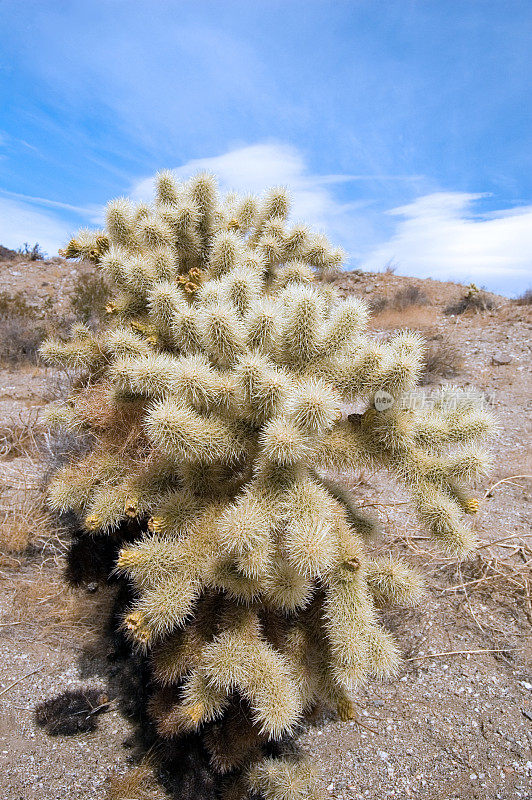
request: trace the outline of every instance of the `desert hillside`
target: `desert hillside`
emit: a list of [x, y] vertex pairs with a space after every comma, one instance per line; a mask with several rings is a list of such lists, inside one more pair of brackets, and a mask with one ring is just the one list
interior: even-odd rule
[[[394, 681], [370, 682], [360, 693], [357, 719], [346, 724], [330, 717], [303, 734], [303, 744], [319, 765], [330, 797], [343, 800], [423, 798], [427, 800], [532, 798], [532, 553], [531, 360], [532, 306], [450, 282], [349, 271], [332, 280], [341, 292], [365, 298], [373, 310], [371, 328], [383, 338], [399, 327], [422, 331], [428, 343], [422, 391], [427, 403], [435, 386], [448, 383], [481, 392], [500, 422], [492, 476], [476, 489], [481, 508], [474, 522], [481, 545], [475, 556], [460, 564], [439, 554], [419, 527], [401, 491], [382, 474], [361, 471], [348, 477], [354, 494], [363, 486], [364, 501], [382, 520], [384, 533], [371, 544], [375, 552], [389, 546], [423, 569], [427, 590], [419, 609], [387, 611], [384, 621], [400, 643], [404, 658], [400, 674]], [[44, 508], [44, 483], [68, 442], [51, 441], [39, 430], [38, 421], [46, 402], [68, 394], [70, 376], [41, 366], [36, 353], [41, 337], [52, 330], [62, 334], [78, 318], [95, 325], [104, 312], [105, 288], [89, 267], [59, 258], [31, 261], [0, 248], [0, 583], [0, 636], [3, 655], [0, 666], [0, 796], [17, 800], [85, 800], [108, 797], [115, 800], [154, 800], [165, 797], [149, 777], [130, 722], [118, 709], [113, 694], [113, 654], [98, 641], [92, 620], [100, 620], [110, 602], [110, 588], [90, 583], [75, 593], [61, 582], [64, 540]], [[76, 735], [51, 737], [34, 723], [35, 704], [74, 687], [94, 687], [105, 697], [93, 718], [95, 726]]]

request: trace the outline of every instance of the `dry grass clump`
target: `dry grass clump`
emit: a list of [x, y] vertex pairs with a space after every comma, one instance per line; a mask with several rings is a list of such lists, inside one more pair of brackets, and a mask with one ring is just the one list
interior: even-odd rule
[[[413, 558], [421, 558], [427, 564], [432, 560], [439, 573], [443, 565], [449, 575], [451, 584], [440, 590], [444, 595], [454, 593], [463, 595], [469, 601], [475, 594], [492, 599], [495, 595], [500, 599], [506, 599], [510, 608], [520, 608], [532, 626], [532, 533], [518, 533], [505, 535], [490, 541], [480, 541], [472, 557], [458, 564], [454, 558], [444, 558], [430, 546], [427, 537], [416, 533], [412, 535], [407, 528], [399, 528], [394, 542], [404, 547]], [[532, 475], [522, 475], [505, 476], [487, 489], [480, 501], [480, 506], [493, 496], [493, 491], [502, 484], [522, 486], [522, 481], [531, 480]]]
[[477, 595], [492, 597], [506, 598], [512, 607], [520, 607], [531, 625], [532, 623], [532, 534], [518, 534], [506, 537], [501, 541], [485, 542], [478, 545], [474, 558], [460, 564], [457, 571], [456, 561], [451, 558], [444, 558], [427, 545], [426, 537], [405, 532], [397, 535], [395, 542], [405, 547], [413, 559], [420, 558], [427, 562], [431, 559], [440, 574], [443, 565], [452, 577], [451, 585], [439, 590], [444, 594], [460, 593], [467, 598]]
[[[102, 620], [110, 616], [115, 592], [111, 587], [95, 585], [93, 594], [72, 589], [61, 579], [66, 551], [65, 532], [59, 527], [44, 505], [44, 492], [41, 484], [28, 469], [20, 469], [3, 464], [0, 482], [0, 589], [10, 601], [1, 625], [6, 628], [12, 625], [34, 632], [40, 639], [78, 642], [82, 639], [86, 641], [100, 636]], [[31, 563], [31, 573], [26, 569]], [[33, 463], [30, 470], [36, 470]]]
[[28, 550], [32, 542], [32, 527], [29, 523], [27, 516], [23, 513], [15, 511], [8, 517], [5, 516], [0, 522], [0, 552], [11, 555], [18, 555], [22, 554]]
[[514, 540], [496, 544], [488, 543], [479, 546], [474, 564], [477, 575], [472, 574], [472, 580], [469, 585], [471, 589], [483, 590], [491, 595], [495, 590], [500, 594], [509, 597], [513, 602], [517, 601], [522, 608], [531, 625], [532, 623], [532, 554], [531, 537], [526, 535], [510, 537]]
[[487, 599], [496, 596], [501, 602], [504, 598], [513, 609], [520, 608], [531, 625], [532, 623], [532, 534], [515, 534], [490, 542], [480, 543], [474, 557], [458, 566], [458, 571], [455, 564], [448, 564], [452, 574], [451, 585], [441, 590], [444, 594], [454, 593], [463, 595], [468, 600], [477, 594]]
[[[28, 466], [26, 459], [22, 468], [15, 463], [2, 465], [0, 476], [0, 588], [11, 602], [2, 624], [23, 626], [36, 631], [39, 636], [78, 639], [101, 629], [101, 620], [109, 614], [114, 595], [111, 589], [102, 586], [94, 595], [72, 590], [63, 581], [61, 575], [67, 550], [65, 534], [45, 507], [43, 486], [35, 476], [36, 468], [34, 462]], [[28, 557], [31, 557], [31, 573], [27, 573]], [[14, 572], [18, 576], [13, 580]]]
[[18, 580], [11, 598], [11, 608], [6, 620], [18, 626], [23, 625], [38, 632], [39, 638], [77, 642], [82, 638], [86, 642], [101, 636], [102, 621], [110, 616], [114, 599], [114, 591], [108, 587], [101, 587], [93, 594], [68, 588], [55, 569], [45, 568], [34, 572], [32, 578]]
[[50, 531], [50, 516], [44, 505], [44, 491], [35, 475], [33, 462], [25, 458], [9, 463], [3, 463], [0, 472], [0, 552], [4, 554], [21, 554], [31, 546], [35, 545], [40, 538], [47, 536], [46, 532]]
[[403, 310], [411, 306], [419, 306], [428, 304], [429, 302], [427, 295], [417, 286], [409, 283], [407, 286], [397, 291], [393, 298], [393, 307], [397, 310]]
[[387, 309], [372, 318], [373, 327], [382, 330], [400, 330], [405, 328], [422, 332], [425, 337], [433, 328], [437, 312], [433, 306], [411, 306], [403, 311], [399, 311], [391, 309]]
[[149, 759], [145, 759], [138, 765], [124, 773], [120, 773], [116, 772], [110, 775], [108, 784], [106, 800], [160, 800], [165, 796], [156, 781]]
[[421, 379], [421, 384], [429, 384], [434, 382], [441, 378], [449, 378], [456, 377], [459, 373], [463, 364], [463, 357], [458, 348], [446, 337], [441, 334], [434, 334], [428, 338], [424, 358], [424, 367]]
[[495, 302], [485, 290], [479, 288], [474, 284], [470, 284], [467, 288], [466, 292], [462, 297], [450, 304], [444, 309], [444, 313], [448, 315], [459, 315], [469, 311], [476, 313], [484, 312], [492, 310], [496, 308]]

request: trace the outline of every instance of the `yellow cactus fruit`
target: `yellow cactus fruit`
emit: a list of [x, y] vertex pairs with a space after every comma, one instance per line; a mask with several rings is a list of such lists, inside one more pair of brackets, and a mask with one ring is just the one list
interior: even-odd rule
[[478, 513], [480, 506], [479, 500], [476, 498], [469, 498], [464, 502], [463, 507], [466, 514], [474, 515]]
[[124, 512], [128, 517], [133, 518], [137, 516], [138, 512], [138, 498], [133, 497], [129, 497], [126, 501], [124, 507]]

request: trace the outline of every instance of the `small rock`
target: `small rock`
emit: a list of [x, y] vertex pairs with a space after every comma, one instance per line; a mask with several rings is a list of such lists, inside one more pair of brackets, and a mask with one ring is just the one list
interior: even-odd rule
[[492, 356], [492, 364], [497, 366], [510, 364], [512, 362], [512, 358], [508, 355], [501, 353], [497, 353]]

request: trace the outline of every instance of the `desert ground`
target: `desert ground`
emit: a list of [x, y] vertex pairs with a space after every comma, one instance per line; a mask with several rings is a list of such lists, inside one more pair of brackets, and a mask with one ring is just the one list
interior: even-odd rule
[[[347, 272], [334, 280], [341, 291], [368, 299], [375, 311], [371, 326], [381, 337], [402, 326], [422, 331], [428, 341], [427, 396], [442, 382], [481, 391], [499, 419], [500, 432], [495, 443], [492, 476], [476, 487], [481, 509], [474, 522], [481, 545], [475, 556], [459, 564], [440, 555], [419, 527], [402, 491], [381, 473], [360, 472], [346, 477], [356, 496], [380, 515], [385, 533], [370, 544], [374, 551], [399, 553], [422, 569], [427, 587], [418, 609], [393, 609], [383, 616], [405, 655], [400, 673], [395, 679], [369, 682], [359, 693], [356, 719], [346, 723], [333, 718], [318, 718], [316, 726], [303, 731], [300, 739], [321, 773], [326, 796], [342, 800], [422, 799], [427, 800], [532, 798], [532, 557], [531, 360], [532, 306], [489, 294], [487, 308], [468, 307], [463, 313], [443, 313], [467, 294], [464, 286], [452, 282], [406, 278], [385, 271], [380, 273]], [[0, 261], [1, 374], [0, 389], [0, 644], [0, 796], [10, 800], [93, 800], [155, 800], [166, 796], [132, 746], [133, 727], [118, 709], [106, 678], [109, 672], [108, 655], [94, 634], [110, 601], [108, 587], [90, 585], [73, 592], [61, 580], [65, 541], [44, 506], [45, 482], [55, 458], [37, 422], [46, 403], [67, 391], [68, 377], [41, 366], [34, 352], [40, 332], [86, 308], [86, 300], [71, 306], [72, 291], [88, 268], [59, 259], [27, 261], [9, 256]], [[98, 687], [109, 698], [92, 731], [70, 736], [50, 736], [34, 723], [34, 705], [71, 687]], [[7, 308], [15, 297], [16, 314]]]

